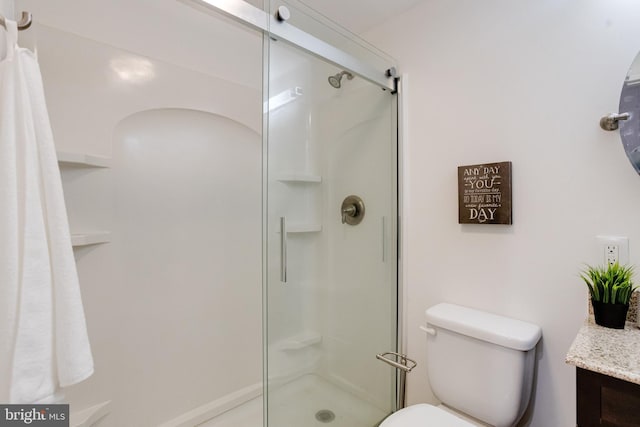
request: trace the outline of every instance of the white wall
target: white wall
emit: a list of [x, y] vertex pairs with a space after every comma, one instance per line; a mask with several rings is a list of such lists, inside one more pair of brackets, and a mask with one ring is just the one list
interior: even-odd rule
[[[109, 418], [111, 425], [156, 425], [234, 392], [261, 383], [261, 170], [260, 166], [261, 142], [259, 135], [242, 125], [227, 118], [200, 111], [183, 109], [161, 109], [141, 112], [124, 120], [117, 126], [114, 138], [114, 236], [108, 249], [112, 251], [114, 263], [110, 265], [112, 281], [104, 302], [107, 307], [117, 308], [117, 316], [109, 315], [109, 330], [118, 336], [112, 348], [101, 352], [103, 363], [107, 354], [110, 362], [102, 365], [118, 388], [111, 390], [119, 411]], [[92, 313], [92, 319], [101, 318], [100, 313]], [[95, 264], [92, 272], [102, 271]], [[96, 340], [106, 337], [95, 335]]]
[[[259, 34], [214, 13], [210, 14], [195, 9], [186, 2], [171, 0], [111, 0], [107, 2], [99, 0], [58, 0], [54, 2], [35, 0], [16, 0], [16, 10], [27, 10], [33, 13], [34, 23], [41, 23], [134, 52], [143, 53], [159, 60], [181, 65], [185, 68], [225, 79], [232, 82], [259, 90], [262, 84], [258, 72], [261, 68], [261, 43]], [[38, 30], [34, 28], [26, 32], [38, 39]], [[239, 50], [246, 54], [238, 55]]]
[[10, 19], [14, 19], [13, 15], [14, 11], [14, 0], [0, 0], [0, 11], [5, 17], [9, 17]]
[[[15, 13], [14, 0], [0, 0], [0, 14], [9, 19], [17, 19], [14, 15]], [[6, 53], [5, 50], [5, 46], [6, 42], [5, 37], [3, 32], [0, 32], [0, 58], [3, 58]]]
[[[406, 221], [408, 233], [408, 354], [421, 363], [409, 376], [408, 402], [434, 401], [426, 380], [424, 335], [416, 329], [424, 320], [423, 309], [442, 301], [454, 302], [534, 322], [543, 328], [543, 340], [539, 347], [537, 383], [533, 400], [533, 415], [523, 424], [538, 427], [575, 425], [575, 369], [564, 364], [564, 356], [587, 313], [586, 290], [577, 275], [584, 262], [596, 262], [594, 236], [601, 233], [630, 236], [631, 262], [640, 263], [640, 251], [635, 250], [640, 241], [637, 214], [640, 209], [640, 180], [623, 153], [618, 132], [604, 133], [597, 124], [601, 115], [617, 110], [619, 92], [627, 69], [640, 47], [640, 3], [628, 0], [505, 1], [429, 0], [365, 35], [368, 39], [397, 58], [402, 72], [410, 75], [406, 181], [410, 206]], [[506, 160], [513, 161], [513, 226], [462, 226], [457, 223], [457, 197], [456, 166]]]

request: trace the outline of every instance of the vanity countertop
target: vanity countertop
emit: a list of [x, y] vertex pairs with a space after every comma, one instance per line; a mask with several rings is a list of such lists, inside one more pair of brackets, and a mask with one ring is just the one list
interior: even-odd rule
[[579, 331], [566, 357], [566, 362], [581, 368], [640, 385], [640, 330], [634, 323], [628, 322], [624, 329], [616, 329], [606, 328], [595, 324], [593, 317], [589, 317]]

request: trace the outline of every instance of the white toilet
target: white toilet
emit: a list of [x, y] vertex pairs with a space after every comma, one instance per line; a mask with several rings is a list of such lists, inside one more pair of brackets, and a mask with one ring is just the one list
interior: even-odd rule
[[442, 303], [427, 309], [426, 314], [427, 327], [422, 329], [427, 333], [427, 358], [426, 363], [429, 381], [436, 397], [443, 403], [439, 406], [421, 404], [410, 406], [393, 414], [381, 423], [379, 427], [469, 427], [478, 426], [513, 427], [519, 421], [528, 405], [532, 388], [535, 358], [535, 347], [541, 336], [541, 330], [537, 325], [457, 305]]

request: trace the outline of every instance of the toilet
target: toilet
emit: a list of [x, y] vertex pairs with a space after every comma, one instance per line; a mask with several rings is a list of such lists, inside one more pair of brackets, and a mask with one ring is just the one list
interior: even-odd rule
[[453, 304], [441, 303], [425, 311], [427, 327], [421, 327], [427, 338], [427, 355], [426, 364], [429, 382], [435, 395], [443, 404], [437, 406], [422, 404], [412, 405], [391, 415], [381, 423], [379, 427], [470, 427], [479, 426], [512, 427], [519, 421], [528, 405], [533, 384], [536, 345], [541, 337], [541, 328], [530, 323]]

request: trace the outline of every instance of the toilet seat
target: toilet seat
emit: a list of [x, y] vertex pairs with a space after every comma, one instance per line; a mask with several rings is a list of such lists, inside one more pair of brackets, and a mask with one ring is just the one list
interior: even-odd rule
[[474, 425], [440, 408], [427, 404], [416, 404], [400, 410], [391, 415], [380, 424], [380, 427], [424, 427], [428, 426], [447, 427], [475, 427]]

